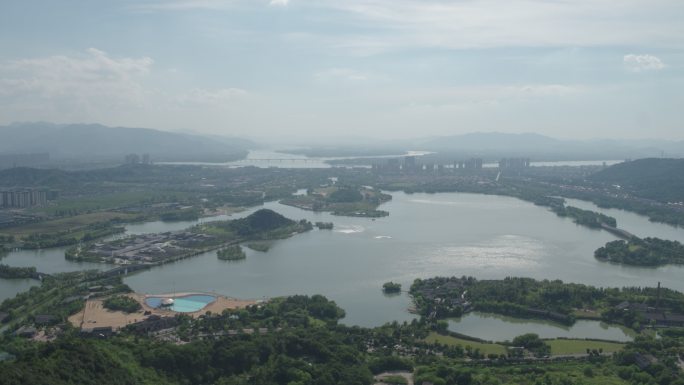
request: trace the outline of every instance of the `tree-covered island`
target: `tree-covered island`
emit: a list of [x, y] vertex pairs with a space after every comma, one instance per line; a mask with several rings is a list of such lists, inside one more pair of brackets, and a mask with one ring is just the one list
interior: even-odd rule
[[315, 225], [319, 230], [331, 230], [334, 228], [334, 224], [331, 222], [316, 222]]
[[605, 226], [613, 228], [617, 228], [617, 222], [615, 218], [599, 213], [593, 211], [580, 209], [575, 207], [562, 205], [563, 206], [553, 206], [552, 209], [556, 214], [562, 217], [571, 217], [576, 224], [592, 228], [601, 228]]
[[627, 241], [619, 240], [609, 242], [604, 246], [596, 250], [594, 255], [598, 260], [629, 265], [642, 266], [660, 266], [668, 264], [684, 264], [684, 246], [680, 242], [648, 237], [641, 239], [634, 237]]
[[382, 288], [384, 293], [390, 294], [395, 293], [400, 293], [401, 291], [401, 284], [393, 282], [389, 281], [391, 282], [388, 282], [384, 283]]
[[343, 186], [333, 185], [309, 190], [306, 195], [299, 195], [280, 200], [280, 203], [312, 211], [325, 211], [330, 212], [334, 215], [365, 217], [381, 217], [389, 215], [387, 211], [377, 210], [378, 206], [392, 199], [390, 195], [383, 193], [379, 190], [367, 187], [361, 187], [353, 185]]

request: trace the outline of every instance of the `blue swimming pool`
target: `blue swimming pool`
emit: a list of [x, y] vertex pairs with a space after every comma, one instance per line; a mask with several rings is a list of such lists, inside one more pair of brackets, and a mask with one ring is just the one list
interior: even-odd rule
[[[189, 296], [177, 297], [174, 298], [174, 304], [167, 308], [173, 311], [187, 313], [190, 312], [194, 312], [200, 310], [217, 299], [215, 296], [207, 295], [187, 295]], [[156, 308], [160, 307], [163, 299], [169, 297], [148, 297], [144, 300], [146, 304], [151, 307]]]

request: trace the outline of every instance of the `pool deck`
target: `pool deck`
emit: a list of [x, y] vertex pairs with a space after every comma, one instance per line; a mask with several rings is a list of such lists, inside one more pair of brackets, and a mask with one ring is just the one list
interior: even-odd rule
[[[255, 300], [242, 300], [219, 295], [214, 293], [198, 292], [183, 292], [179, 293], [153, 294], [145, 294], [131, 293], [130, 296], [138, 301], [143, 307], [144, 311], [150, 311], [154, 314], [162, 315], [185, 314], [189, 315], [195, 318], [208, 312], [215, 313], [220, 313], [226, 309], [237, 309], [242, 308], [262, 302]], [[154, 308], [147, 305], [145, 301], [146, 298], [180, 298], [195, 295], [206, 295], [215, 297], [215, 300], [208, 304], [198, 311], [192, 312], [184, 312], [180, 313], [169, 309]]]
[[[214, 293], [206, 293], [196, 292], [194, 293], [182, 293], [151, 295], [136, 293], [129, 293], [128, 296], [138, 301], [142, 306], [142, 311], [131, 313], [127, 313], [109, 310], [103, 307], [104, 298], [91, 299], [87, 300], [83, 310], [69, 317], [69, 321], [76, 327], [83, 329], [91, 329], [97, 327], [112, 327], [114, 331], [131, 324], [143, 321], [150, 315], [167, 316], [173, 316], [177, 314], [184, 314], [196, 318], [209, 312], [216, 314], [228, 309], [239, 309], [262, 302], [255, 300], [241, 300], [219, 295]], [[180, 313], [168, 309], [152, 308], [145, 303], [145, 299], [149, 297], [182, 297], [192, 295], [208, 295], [213, 296], [217, 299], [195, 312]], [[146, 316], [144, 312], [151, 312]]]

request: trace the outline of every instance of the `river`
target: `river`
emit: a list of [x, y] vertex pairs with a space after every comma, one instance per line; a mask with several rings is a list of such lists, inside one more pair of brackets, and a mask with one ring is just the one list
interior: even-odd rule
[[[202, 162], [159, 162], [160, 165], [195, 165], [234, 168], [249, 166], [253, 167], [268, 168], [272, 167], [279, 168], [329, 168], [333, 167], [328, 161], [357, 160], [350, 165], [336, 164], [335, 167], [370, 167], [372, 163], [382, 159], [397, 158], [408, 156], [419, 157], [435, 153], [428, 151], [409, 150], [402, 154], [389, 155], [332, 157], [311, 157], [300, 154], [283, 153], [271, 150], [250, 150], [245, 158], [240, 160], [222, 163]], [[531, 167], [590, 166], [609, 166], [623, 162], [622, 160], [595, 160], [591, 161], [534, 161], [530, 162]], [[488, 162], [483, 164], [483, 168], [499, 168], [499, 162]], [[453, 168], [453, 164], [446, 164], [446, 169]], [[368, 162], [358, 162], [359, 158]]]
[[[155, 293], [178, 291], [211, 291], [235, 297], [256, 299], [294, 294], [322, 294], [336, 301], [347, 313], [344, 323], [372, 327], [393, 320], [402, 321], [414, 318], [406, 310], [411, 301], [406, 294], [387, 297], [382, 294], [381, 285], [387, 281], [400, 282], [406, 291], [414, 279], [442, 275], [470, 275], [483, 279], [525, 276], [540, 279], [558, 279], [607, 287], [620, 286], [655, 286], [659, 280], [666, 287], [684, 291], [681, 267], [642, 268], [613, 265], [598, 261], [592, 256], [595, 249], [616, 238], [610, 233], [578, 226], [568, 218], [560, 218], [545, 208], [509, 197], [459, 193], [411, 194], [392, 192], [393, 199], [381, 207], [391, 215], [379, 219], [339, 217], [324, 213], [315, 213], [271, 202], [263, 205], [290, 218], [334, 222], [335, 230], [316, 230], [279, 241], [266, 253], [246, 249], [247, 259], [234, 262], [217, 260], [214, 251], [127, 277], [124, 281], [139, 293]], [[16, 266], [32, 265], [45, 272], [73, 270], [92, 266], [78, 266], [65, 260], [57, 249], [48, 251], [23, 251], [11, 254], [2, 262]], [[636, 234], [667, 231], [669, 235], [681, 237], [684, 230], [649, 222], [647, 218], [636, 216], [625, 229]], [[174, 223], [155, 222], [128, 226], [129, 232], [166, 231], [186, 227], [196, 222]], [[244, 217], [258, 208], [254, 208], [231, 217]], [[1, 285], [2, 297], [14, 295]], [[581, 331], [576, 337], [595, 337]]]
[[[310, 157], [305, 155], [299, 154], [284, 153], [270, 150], [250, 150], [245, 159], [223, 163], [195, 162], [161, 162], [157, 164], [172, 165], [195, 165], [210, 166], [234, 168], [250, 166], [254, 167], [267, 168], [273, 167], [280, 168], [305, 168], [309, 169], [318, 168], [329, 168], [333, 167], [328, 161], [338, 160], [365, 159], [379, 159], [394, 158], [406, 156], [411, 156], [418, 157], [433, 153], [428, 151], [408, 151], [403, 154], [347, 157]], [[355, 165], [355, 167], [365, 167], [362, 165]], [[341, 165], [335, 167], [346, 167]], [[364, 166], [369, 168], [369, 165]]]

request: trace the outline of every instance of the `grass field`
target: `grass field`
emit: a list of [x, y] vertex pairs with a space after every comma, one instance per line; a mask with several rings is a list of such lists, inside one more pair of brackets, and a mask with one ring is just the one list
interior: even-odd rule
[[130, 191], [92, 196], [87, 196], [76, 198], [72, 198], [60, 199], [47, 206], [32, 209], [33, 212], [54, 215], [66, 211], [72, 211], [81, 212], [99, 210], [109, 210], [124, 207], [164, 202], [175, 202], [193, 196], [189, 193], [176, 191], [160, 191], [152, 190], [140, 185], [141, 191]]
[[[599, 350], [600, 348], [605, 353], [611, 353], [621, 350], [625, 345], [621, 343], [572, 339], [555, 339], [545, 341], [551, 348], [551, 355], [585, 354], [587, 348]], [[468, 345], [474, 349], [478, 349], [485, 354], [505, 354], [506, 350], [505, 346], [499, 344], [489, 343], [481, 343], [449, 336], [441, 335], [435, 332], [431, 332], [425, 340], [427, 343], [438, 343], [446, 345], [460, 345], [464, 347]]]
[[584, 340], [564, 339], [557, 339], [553, 340], [544, 341], [551, 347], [551, 355], [583, 354], [586, 353], [586, 349], [601, 349], [605, 353], [612, 353], [621, 350], [625, 344], [609, 342]]
[[503, 345], [495, 344], [481, 343], [449, 336], [441, 335], [435, 332], [431, 332], [425, 340], [427, 343], [438, 343], [451, 346], [456, 345], [460, 345], [464, 347], [469, 345], [474, 349], [479, 349], [484, 354], [506, 354], [506, 350]]
[[20, 238], [33, 234], [46, 234], [60, 232], [70, 230], [76, 230], [92, 224], [106, 222], [113, 219], [127, 220], [135, 216], [130, 214], [115, 212], [97, 212], [95, 213], [84, 214], [66, 218], [47, 221], [39, 223], [30, 224], [2, 229], [2, 234], [9, 235], [13, 235]]
[[595, 319], [600, 320], [601, 318], [601, 314], [600, 312], [596, 310], [584, 309], [577, 309], [572, 312], [573, 316], [574, 316], [578, 318], [591, 319]]

